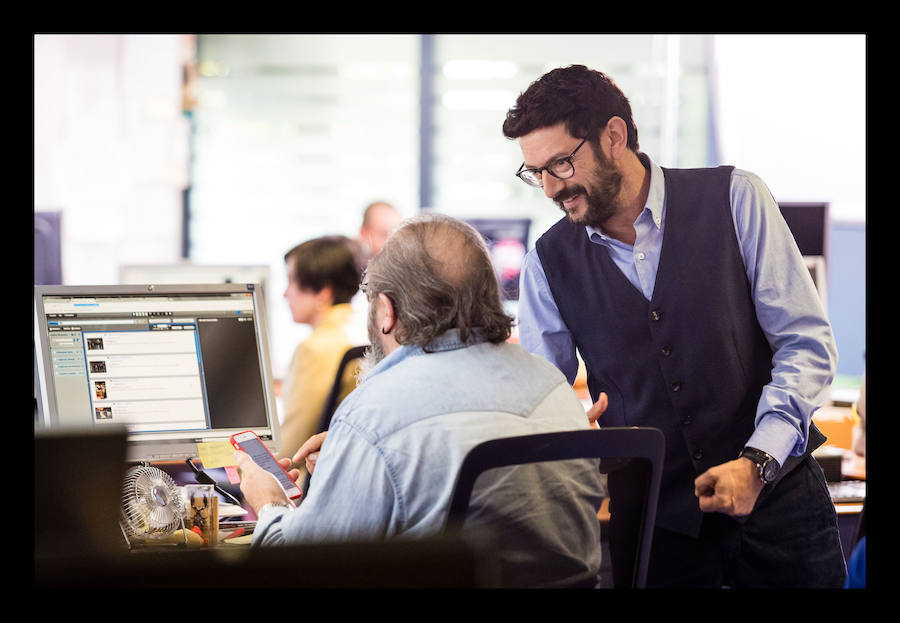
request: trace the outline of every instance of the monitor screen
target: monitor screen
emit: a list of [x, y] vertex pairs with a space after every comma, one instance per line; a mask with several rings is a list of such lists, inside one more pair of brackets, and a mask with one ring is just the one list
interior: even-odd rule
[[177, 460], [197, 457], [197, 442], [227, 440], [232, 433], [252, 429], [276, 452], [278, 448], [278, 421], [271, 378], [263, 297], [256, 284], [227, 284], [219, 285], [87, 286], [34, 286], [36, 364], [37, 372], [36, 387], [40, 426], [52, 428], [93, 428], [123, 424], [128, 432], [129, 460]]
[[524, 218], [478, 218], [464, 220], [481, 233], [487, 244], [495, 270], [501, 285], [501, 290], [506, 300], [517, 301], [519, 294], [519, 278], [529, 239], [530, 219]]
[[828, 219], [828, 212], [829, 204], [822, 202], [779, 202], [779, 208], [803, 256], [820, 256], [827, 259]]

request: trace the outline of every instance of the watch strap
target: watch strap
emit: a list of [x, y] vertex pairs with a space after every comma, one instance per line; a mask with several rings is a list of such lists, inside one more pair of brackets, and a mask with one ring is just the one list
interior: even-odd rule
[[739, 456], [747, 458], [754, 462], [757, 466], [759, 476], [762, 481], [767, 484], [774, 478], [767, 478], [767, 472], [773, 471], [770, 466], [774, 466], [774, 472], [777, 474], [781, 467], [779, 462], [769, 454], [756, 448], [745, 446]]
[[270, 502], [263, 505], [257, 512], [257, 518], [261, 517], [265, 513], [271, 510], [282, 508], [290, 509], [291, 507], [287, 503], [281, 502]]

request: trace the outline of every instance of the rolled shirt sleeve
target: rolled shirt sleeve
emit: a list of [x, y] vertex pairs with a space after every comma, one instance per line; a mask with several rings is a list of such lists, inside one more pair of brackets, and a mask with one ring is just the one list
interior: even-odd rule
[[258, 518], [253, 540], [253, 545], [273, 545], [318, 542], [380, 539], [391, 535], [396, 518], [395, 489], [379, 451], [364, 433], [343, 422], [334, 422], [322, 447], [308, 493], [296, 509], [275, 509]]
[[832, 330], [813, 280], [778, 206], [765, 184], [757, 175], [736, 169], [732, 178], [731, 197], [736, 233], [755, 304], [757, 317], [773, 351], [772, 381], [763, 388], [756, 416], [756, 429], [747, 444], [768, 452], [782, 464], [791, 455], [800, 455], [805, 451], [812, 414], [827, 400], [829, 388], [835, 375], [838, 355]]

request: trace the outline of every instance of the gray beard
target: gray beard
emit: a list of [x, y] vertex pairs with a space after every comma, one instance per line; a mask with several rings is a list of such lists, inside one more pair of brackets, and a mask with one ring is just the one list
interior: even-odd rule
[[368, 375], [375, 366], [383, 360], [386, 355], [378, 334], [378, 330], [375, 326], [374, 317], [370, 316], [367, 329], [370, 345], [366, 348], [357, 378], [357, 384], [361, 383]]

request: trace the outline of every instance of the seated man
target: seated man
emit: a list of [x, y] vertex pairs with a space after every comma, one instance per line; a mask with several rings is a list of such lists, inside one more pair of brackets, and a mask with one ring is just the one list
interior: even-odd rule
[[[275, 479], [255, 466], [245, 454], [237, 453], [245, 499], [259, 515], [253, 545], [432, 536], [443, 530], [460, 463], [473, 446], [493, 438], [589, 428], [585, 410], [562, 374], [546, 361], [509, 342], [512, 321], [503, 311], [497, 282], [484, 241], [472, 227], [446, 216], [426, 215], [404, 222], [370, 263], [362, 285], [370, 302], [369, 327], [370, 343], [359, 386], [340, 404], [322, 444], [308, 492], [299, 508], [289, 509]], [[594, 586], [601, 562], [599, 524], [596, 513], [605, 494], [596, 460], [573, 460], [509, 468], [486, 487], [479, 479], [464, 531], [480, 532], [486, 526], [500, 527], [501, 571], [505, 584], [513, 586], [562, 585], [587, 578]], [[294, 455], [295, 464], [319, 447], [314, 437]]]

